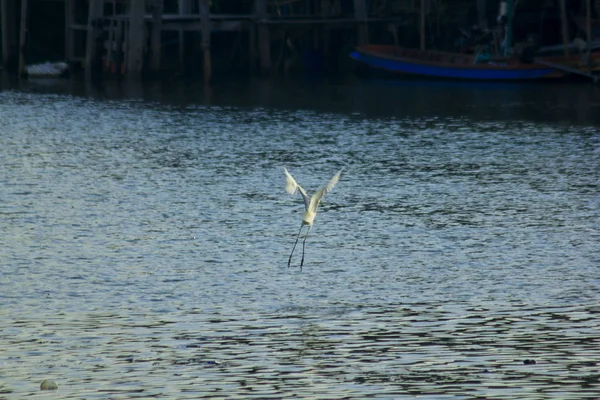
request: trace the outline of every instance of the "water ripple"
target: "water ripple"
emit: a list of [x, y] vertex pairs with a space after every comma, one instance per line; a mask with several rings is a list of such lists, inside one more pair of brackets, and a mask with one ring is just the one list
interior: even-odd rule
[[[446, 115], [374, 115], [307, 108], [259, 107], [117, 99], [19, 91], [0, 91], [0, 155], [4, 168], [0, 181], [0, 278], [2, 304], [0, 330], [0, 398], [128, 399], [137, 398], [414, 398], [575, 399], [596, 398], [599, 389], [598, 354], [600, 206], [598, 168], [599, 135], [596, 127]], [[302, 215], [302, 203], [283, 192], [282, 166], [289, 168], [305, 188], [315, 190], [342, 166], [346, 173], [332, 194], [325, 197], [307, 245], [304, 271], [285, 267]], [[44, 378], [58, 382], [58, 393], [38, 390]], [[503, 113], [515, 109], [517, 102], [504, 104]]]

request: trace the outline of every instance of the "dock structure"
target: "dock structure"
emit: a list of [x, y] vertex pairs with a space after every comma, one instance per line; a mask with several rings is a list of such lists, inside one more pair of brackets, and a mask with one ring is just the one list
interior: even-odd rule
[[[0, 0], [2, 63], [4, 70], [21, 76], [28, 61], [50, 45], [71, 64], [82, 65], [88, 80], [101, 71], [132, 79], [139, 79], [146, 74], [157, 75], [164, 71], [201, 72], [207, 82], [224, 68], [251, 70], [266, 75], [294, 72], [300, 68], [317, 71], [331, 65], [335, 65], [357, 45], [375, 43], [425, 48], [452, 48], [461, 27], [476, 22], [494, 36], [494, 43], [500, 42], [496, 36], [501, 29], [487, 27], [495, 10], [491, 3], [512, 4], [517, 0], [334, 0]], [[569, 4], [564, 0], [556, 0], [555, 10], [560, 9], [565, 57], [569, 57], [568, 45], [573, 36], [567, 31]], [[591, 23], [594, 9], [591, 0], [585, 0], [585, 37], [590, 44], [594, 39]], [[507, 44], [504, 48], [508, 53], [514, 40], [507, 34], [504, 39]], [[55, 14], [46, 16], [39, 11], [53, 7]], [[65, 36], [58, 38], [55, 33], [63, 28]], [[40, 40], [40, 36], [52, 37], [52, 42]], [[478, 11], [470, 16], [467, 10], [474, 8]], [[533, 3], [537, 0], [520, 0]]]
[[[404, 13], [394, 15], [377, 10], [377, 5], [386, 4], [386, 0], [141, 0], [64, 0], [66, 17], [65, 50], [67, 61], [83, 63], [87, 76], [89, 80], [100, 64], [105, 72], [120, 74], [132, 79], [138, 79], [144, 71], [158, 73], [164, 63], [173, 65], [173, 42], [176, 42], [178, 67], [182, 69], [191, 54], [200, 59], [205, 80], [211, 80], [213, 65], [212, 50], [244, 52], [248, 68], [266, 75], [272, 74], [275, 69], [284, 69], [288, 58], [299, 58], [299, 48], [313, 47], [325, 51], [329, 49], [330, 34], [341, 31], [355, 35], [352, 45], [369, 43], [369, 26], [377, 24], [398, 39], [394, 27], [404, 22], [407, 17]], [[230, 49], [214, 48], [214, 37], [223, 33], [232, 33], [237, 36]], [[165, 46], [170, 46], [169, 57], [165, 55]], [[82, 21], [82, 15], [87, 12], [87, 21]], [[223, 41], [218, 42], [223, 48]]]

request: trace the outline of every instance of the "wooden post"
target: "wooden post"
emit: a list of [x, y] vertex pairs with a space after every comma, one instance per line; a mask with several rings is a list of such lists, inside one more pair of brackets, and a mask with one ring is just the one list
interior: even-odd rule
[[65, 0], [65, 56], [68, 62], [74, 58], [74, 42], [73, 35], [74, 37], [74, 32], [72, 28], [72, 24], [74, 24], [75, 18], [75, 13], [74, 6], [75, 0]]
[[124, 29], [125, 21], [121, 20], [116, 20], [115, 45], [115, 68], [117, 75], [123, 75], [125, 47], [123, 37], [124, 39]]
[[569, 54], [568, 45], [569, 40], [568, 33], [568, 23], [566, 9], [566, 5], [565, 0], [559, 0], [560, 6], [561, 16], [562, 34], [564, 49], [564, 55], [568, 62], [569, 58]]
[[144, 20], [146, 0], [131, 0], [131, 4], [129, 20], [128, 45], [128, 48], [126, 64], [128, 78], [133, 79], [140, 79], [143, 66], [143, 56], [145, 36], [145, 25]]
[[110, 18], [108, 29], [109, 29], [108, 34], [106, 60], [105, 71], [111, 73], [112, 71], [112, 66], [114, 59], [113, 54], [115, 50], [116, 46], [115, 41], [115, 20]]
[[25, 60], [24, 53], [26, 40], [27, 24], [28, 0], [22, 0], [21, 5], [21, 20], [20, 29], [19, 52], [19, 58], [18, 75], [19, 79], [22, 77], [25, 71]]
[[[179, 56], [180, 66], [182, 70], [185, 62], [185, 33], [183, 29], [179, 28], [178, 32], [179, 40]], [[178, 12], [180, 16], [185, 15], [189, 15], [191, 12], [191, 7], [190, 0], [178, 0]]]
[[96, 30], [95, 26], [102, 15], [103, 11], [103, 0], [90, 0], [87, 27], [85, 70], [85, 80], [91, 80], [93, 67], [95, 62], [96, 54]]
[[478, 27], [483, 30], [487, 30], [487, 4], [488, 0], [477, 0], [477, 7], [478, 23]]
[[163, 4], [163, 0], [154, 0], [153, 4], [152, 13], [152, 19], [153, 17], [151, 40], [152, 52], [151, 70], [156, 73], [160, 72], [161, 52], [162, 24]]
[[0, 23], [2, 31], [1, 33], [2, 37], [2, 64], [5, 70], [9, 69], [9, 63], [16, 56], [17, 42], [16, 10], [15, 4], [16, 4], [14, 0], [1, 0], [1, 13], [2, 19]]
[[421, 0], [420, 21], [420, 48], [421, 50], [425, 50], [426, 46], [425, 34], [426, 28], [426, 0]]
[[359, 45], [368, 44], [369, 41], [368, 34], [367, 17], [366, 0], [354, 0], [353, 4], [354, 6], [354, 17], [357, 23], [358, 29], [358, 36], [357, 40]]
[[255, 69], [258, 63], [257, 63], [256, 34], [256, 25], [252, 23], [249, 27], [249, 55], [250, 69], [253, 70]]
[[514, 0], [507, 0], [505, 4], [506, 4], [506, 15], [507, 21], [505, 29], [506, 30], [505, 34], [504, 45], [504, 56], [509, 57], [512, 52], [512, 33], [514, 13]]
[[210, 44], [211, 39], [210, 26], [210, 9], [209, 0], [200, 0], [199, 6], [200, 6], [201, 25], [202, 47], [203, 52], [204, 76], [204, 81], [207, 85], [210, 81], [212, 73], [211, 61]]
[[592, 38], [591, 17], [591, 9], [592, 5], [591, 4], [591, 0], [586, 0], [586, 27], [587, 41], [587, 45], [588, 49], [590, 48], [589, 44], [592, 42]]
[[255, 0], [255, 16], [258, 27], [258, 41], [260, 65], [261, 74], [270, 74], [272, 68], [270, 42], [270, 33], [268, 27], [265, 23], [267, 16], [267, 5], [266, 0]]

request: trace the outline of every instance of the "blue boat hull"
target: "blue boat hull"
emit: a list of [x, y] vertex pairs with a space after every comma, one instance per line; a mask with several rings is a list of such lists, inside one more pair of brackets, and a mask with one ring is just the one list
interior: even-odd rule
[[[466, 55], [456, 55], [461, 59], [462, 63], [456, 66], [451, 63], [439, 63], [406, 57], [395, 57], [393, 51], [399, 49], [392, 46], [381, 46], [374, 45], [360, 47], [350, 54], [351, 58], [369, 67], [395, 73], [416, 75], [428, 77], [469, 80], [531, 80], [549, 78], [554, 78], [562, 76], [555, 69], [540, 65], [496, 63], [474, 64], [476, 63], [464, 64], [468, 59]], [[447, 57], [451, 57], [451, 53], [431, 52], [418, 52], [422, 55], [426, 54], [438, 56], [442, 54]]]

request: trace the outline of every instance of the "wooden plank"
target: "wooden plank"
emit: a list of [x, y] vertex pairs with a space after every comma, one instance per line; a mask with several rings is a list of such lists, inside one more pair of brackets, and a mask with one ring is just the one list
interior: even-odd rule
[[96, 31], [95, 24], [102, 15], [103, 9], [103, 0], [90, 0], [88, 15], [87, 31], [86, 50], [85, 73], [85, 80], [91, 80], [96, 56]]
[[[216, 21], [211, 19], [210, 27], [212, 32], [217, 31], [234, 31], [245, 30], [249, 29], [249, 23], [245, 21]], [[166, 25], [162, 25], [162, 31], [175, 32], [179, 32], [179, 30], [186, 32], [201, 32], [202, 28], [202, 23], [198, 20], [199, 21], [180, 23], [181, 22], [173, 23]]]
[[28, 4], [28, 0], [22, 0], [21, 5], [21, 15], [20, 28], [19, 51], [19, 58], [18, 75], [19, 79], [23, 77], [25, 70], [25, 58], [24, 53], [26, 41], [27, 25]]
[[129, 23], [127, 58], [126, 60], [127, 76], [131, 79], [141, 79], [141, 74], [143, 67], [143, 58], [145, 34], [145, 25], [144, 20], [146, 0], [131, 0], [130, 16]]
[[162, 31], [163, 9], [163, 0], [154, 0], [153, 4], [152, 13], [152, 17], [151, 50], [152, 59], [151, 60], [151, 70], [156, 73], [160, 70], [161, 57]]
[[2, 64], [7, 70], [11, 61], [17, 54], [17, 28], [16, 23], [17, 19], [16, 12], [16, 4], [15, 0], [1, 0], [1, 10], [2, 20], [0, 21], [2, 38]]
[[69, 29], [74, 30], [82, 30], [87, 31], [88, 27], [86, 23], [86, 25], [80, 24], [72, 24], [68, 26]]

